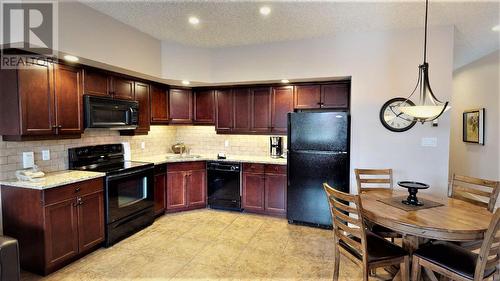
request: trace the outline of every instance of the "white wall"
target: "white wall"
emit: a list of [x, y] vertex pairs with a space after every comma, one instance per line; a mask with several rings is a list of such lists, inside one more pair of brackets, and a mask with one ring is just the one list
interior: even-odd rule
[[[495, 180], [500, 180], [500, 124], [499, 120], [500, 114], [500, 51], [497, 51], [456, 70], [453, 75], [453, 93], [452, 98], [450, 146], [450, 174], [454, 173], [476, 177]], [[486, 108], [485, 127], [485, 145], [471, 144], [462, 141], [462, 114], [465, 110], [476, 109], [479, 108]]]
[[143, 73], [159, 77], [161, 76], [161, 41], [154, 38], [95, 10], [78, 2], [59, 2], [59, 50], [65, 52], [89, 59]]
[[[419, 124], [406, 133], [393, 133], [385, 129], [381, 124], [378, 116], [380, 108], [384, 102], [394, 97], [407, 96], [414, 86], [417, 78], [417, 67], [422, 61], [422, 29], [405, 31], [349, 34], [332, 37], [217, 49], [211, 50], [211, 82], [229, 82], [252, 81], [287, 78], [289, 79], [346, 76], [352, 76], [352, 102], [351, 167], [376, 168], [390, 167], [394, 169], [396, 180], [408, 179], [426, 182], [432, 186], [430, 191], [445, 195], [447, 190], [450, 124], [448, 114], [441, 118], [437, 128]], [[430, 28], [428, 56], [432, 87], [440, 99], [449, 100], [452, 92], [453, 46], [453, 26]], [[437, 137], [438, 147], [420, 147], [421, 137]], [[354, 176], [350, 184], [354, 186]]]
[[212, 80], [211, 75], [211, 53], [210, 49], [187, 46], [173, 42], [162, 41], [161, 47], [162, 67], [162, 77], [166, 79], [208, 82]]

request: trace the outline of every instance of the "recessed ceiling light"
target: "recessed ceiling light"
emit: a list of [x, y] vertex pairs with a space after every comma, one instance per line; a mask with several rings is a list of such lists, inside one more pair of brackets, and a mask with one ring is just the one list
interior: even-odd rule
[[199, 24], [200, 20], [196, 17], [192, 16], [190, 18], [189, 16], [189, 20], [188, 18], [190, 24], [195, 25]]
[[495, 26], [492, 28], [493, 31], [500, 32], [500, 24]]
[[287, 79], [283, 79], [282, 78], [281, 83], [288, 83], [291, 82]]
[[185, 85], [189, 85], [190, 83], [190, 81], [186, 80], [182, 80], [182, 84]]
[[271, 8], [267, 6], [261, 6], [259, 10], [260, 14], [267, 16], [268, 15], [271, 13]]
[[79, 61], [79, 58], [75, 56], [70, 55], [66, 55], [62, 58], [65, 58], [63, 59], [69, 62], [75, 62]]

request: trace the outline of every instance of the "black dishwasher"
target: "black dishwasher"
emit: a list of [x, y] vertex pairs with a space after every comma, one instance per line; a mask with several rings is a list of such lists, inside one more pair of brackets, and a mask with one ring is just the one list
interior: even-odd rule
[[207, 165], [208, 189], [208, 203], [210, 208], [228, 210], [241, 211], [241, 163], [225, 162], [208, 162]]

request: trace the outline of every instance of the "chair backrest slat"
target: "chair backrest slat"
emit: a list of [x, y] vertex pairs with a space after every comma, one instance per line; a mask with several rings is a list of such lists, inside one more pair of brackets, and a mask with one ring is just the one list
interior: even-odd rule
[[479, 253], [479, 257], [477, 260], [474, 277], [474, 280], [483, 280], [485, 270], [490, 268], [497, 267], [500, 256], [500, 242], [498, 242], [500, 233], [500, 209], [497, 209], [491, 221], [488, 229], [485, 234], [483, 242]]
[[[338, 248], [341, 244], [350, 248], [349, 253], [355, 259], [359, 259], [360, 255], [366, 261], [366, 234], [361, 213], [362, 208], [360, 199], [358, 195], [353, 195], [339, 191], [331, 187], [326, 182], [323, 185], [329, 201], [333, 223], [335, 242]], [[353, 254], [352, 252], [357, 253], [357, 255]]]
[[363, 191], [368, 190], [372, 188], [386, 188], [393, 189], [393, 174], [392, 169], [355, 169], [356, 178], [357, 182], [358, 194], [359, 194]]
[[451, 197], [459, 199], [482, 207], [486, 207], [490, 212], [493, 212], [500, 190], [500, 184], [498, 181], [494, 181], [458, 175], [454, 174], [452, 181], [452, 192]]

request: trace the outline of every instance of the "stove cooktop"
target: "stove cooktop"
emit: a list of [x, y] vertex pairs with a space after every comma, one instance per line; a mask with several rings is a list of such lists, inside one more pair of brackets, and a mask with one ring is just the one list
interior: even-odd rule
[[144, 162], [128, 161], [124, 161], [122, 162], [107, 164], [106, 163], [94, 164], [80, 167], [76, 167], [73, 169], [80, 170], [89, 171], [102, 172], [107, 174], [112, 173], [120, 172], [125, 170], [129, 170], [141, 167], [153, 166], [153, 164], [151, 163]]

